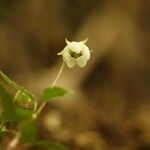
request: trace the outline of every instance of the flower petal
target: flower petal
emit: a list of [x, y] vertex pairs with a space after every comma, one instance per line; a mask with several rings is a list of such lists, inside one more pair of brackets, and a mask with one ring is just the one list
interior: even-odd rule
[[90, 51], [88, 47], [84, 44], [83, 46], [82, 44], [82, 53], [86, 58], [88, 61], [90, 58]]
[[88, 37], [82, 41], [79, 42], [83, 43], [86, 43], [89, 39], [89, 37]]
[[79, 67], [84, 67], [86, 65], [87, 61], [86, 57], [84, 55], [76, 59], [76, 62]]
[[66, 47], [68, 46], [66, 46], [61, 52], [57, 53], [57, 55], [61, 55], [67, 51]]
[[88, 38], [87, 39], [83, 40], [85, 41], [75, 42], [76, 41], [70, 42], [66, 39], [67, 46], [60, 52], [56, 55], [62, 55], [63, 59], [67, 66], [71, 68], [75, 66], [76, 64], [80, 67], [84, 67], [89, 59], [90, 59], [90, 52], [89, 48], [84, 44], [87, 42]]
[[70, 59], [70, 61], [66, 61], [64, 60], [69, 68], [73, 68], [74, 67], [76, 63], [74, 59]]
[[68, 51], [68, 47], [66, 47], [63, 51], [62, 55], [63, 57], [64, 62], [66, 62], [67, 66], [71, 68], [75, 66], [76, 63], [74, 58], [71, 57]]
[[68, 45], [68, 46], [70, 50], [76, 53], [80, 53], [82, 50], [82, 45], [81, 47], [82, 43], [77, 42], [73, 42]]

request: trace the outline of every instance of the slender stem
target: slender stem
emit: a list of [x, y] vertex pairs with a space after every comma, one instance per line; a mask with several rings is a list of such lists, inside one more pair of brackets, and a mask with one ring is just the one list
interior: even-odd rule
[[7, 150], [14, 150], [17, 146], [19, 142], [21, 134], [21, 133], [18, 132], [18, 134], [17, 132], [15, 136], [10, 143], [7, 148]]
[[37, 99], [34, 103], [34, 106], [33, 111], [36, 112], [38, 104]]
[[5, 82], [13, 87], [13, 88], [18, 89], [21, 87], [13, 81], [11, 81], [0, 69], [0, 76]]
[[57, 75], [55, 79], [52, 84], [52, 88], [53, 87], [55, 86], [57, 82], [60, 77], [61, 74], [63, 70], [65, 65], [64, 62], [63, 62]]
[[35, 115], [35, 118], [39, 115], [45, 106], [46, 105], [46, 101], [45, 103], [44, 101], [38, 109]]
[[[3, 131], [13, 134], [15, 134], [15, 136], [10, 143], [7, 148], [7, 150], [10, 150], [15, 149], [19, 142], [21, 135], [21, 133], [20, 132], [16, 132], [15, 130], [6, 129], [3, 125], [3, 122], [1, 126], [1, 127], [3, 130]], [[33, 119], [36, 119], [37, 117], [41, 112], [45, 106], [47, 102], [43, 102], [39, 108], [38, 109], [37, 111], [37, 102], [35, 102], [34, 106], [33, 110], [34, 109], [35, 114], [33, 115]], [[55, 86], [57, 82], [60, 77], [61, 74], [63, 70], [65, 65], [64, 62], [63, 62], [55, 79], [53, 82], [51, 87], [54, 87]], [[0, 76], [2, 76], [5, 80], [6, 81], [15, 87], [19, 86], [15, 84], [11, 81], [0, 71]]]
[[[51, 87], [54, 87], [55, 86], [57, 82], [60, 77], [60, 76], [63, 71], [65, 65], [64, 62], [63, 62], [56, 77], [54, 81], [53, 82]], [[45, 106], [47, 102], [43, 102], [39, 108], [36, 113], [36, 116], [38, 116], [41, 112]]]

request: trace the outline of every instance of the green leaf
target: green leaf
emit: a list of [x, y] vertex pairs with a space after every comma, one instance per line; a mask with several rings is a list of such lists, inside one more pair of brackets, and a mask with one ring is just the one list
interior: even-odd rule
[[36, 141], [36, 143], [34, 143], [34, 146], [42, 149], [43, 150], [69, 150], [66, 146], [56, 143], [55, 143], [48, 141], [45, 140], [41, 141]]
[[20, 123], [21, 135], [21, 141], [24, 143], [32, 143], [36, 140], [37, 136], [37, 129], [35, 120], [31, 119], [27, 119], [29, 120], [26, 120]]
[[21, 97], [23, 94], [24, 98], [23, 96], [22, 98], [26, 99], [27, 103], [29, 101], [34, 101], [35, 100], [35, 96], [30, 92], [23, 87], [19, 85], [10, 79], [9, 78], [9, 77], [5, 75], [1, 70], [0, 72], [0, 80], [6, 84], [4, 85], [9, 85], [10, 87], [16, 89], [14, 90], [20, 91], [21, 95], [20, 93]]
[[15, 120], [18, 121], [26, 120], [27, 119], [32, 118], [33, 112], [34, 111], [24, 108], [16, 107], [15, 110]]
[[28, 92], [26, 91], [21, 90], [23, 91], [19, 90], [18, 90], [15, 95], [13, 99], [14, 102], [18, 105], [22, 107], [26, 107], [24, 108], [28, 107], [29, 108], [33, 108], [35, 103], [35, 99], [30, 93], [26, 93]]
[[13, 117], [15, 114], [14, 105], [12, 101], [12, 97], [8, 94], [10, 93], [7, 93], [5, 89], [0, 85], [0, 100], [2, 107], [3, 110], [2, 115], [1, 113], [3, 119], [5, 119], [5, 116], [7, 121], [7, 118], [13, 118]]
[[2, 113], [2, 119], [7, 122], [12, 121], [16, 121], [14, 122], [19, 121], [20, 121], [28, 119], [32, 117], [33, 111], [32, 111], [28, 109], [16, 107], [14, 107], [12, 111], [8, 110], [4, 110]]
[[44, 101], [48, 101], [49, 99], [62, 96], [66, 94], [68, 92], [64, 89], [59, 87], [55, 87], [51, 88], [46, 88], [43, 93], [43, 97]]
[[25, 120], [23, 119], [31, 118], [31, 117], [33, 113], [31, 110], [23, 108], [16, 107], [13, 102], [13, 98], [8, 94], [10, 93], [7, 93], [5, 89], [0, 85], [0, 101], [2, 105], [2, 109], [3, 109], [1, 116], [4, 121], [16, 121]]
[[20, 87], [19, 91], [20, 89], [22, 93], [21, 97], [22, 96], [21, 98], [25, 100], [31, 102], [29, 101], [34, 101], [35, 100], [35, 96], [30, 92], [25, 89], [26, 88]]

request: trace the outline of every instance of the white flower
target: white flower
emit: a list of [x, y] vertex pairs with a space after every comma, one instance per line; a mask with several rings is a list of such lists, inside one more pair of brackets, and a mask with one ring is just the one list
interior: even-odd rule
[[58, 55], [62, 55], [64, 61], [67, 65], [70, 68], [74, 67], [76, 64], [80, 67], [84, 67], [89, 59], [90, 59], [90, 52], [89, 48], [84, 44], [88, 41], [88, 38], [87, 38], [84, 40], [79, 42], [75, 42], [75, 41], [70, 42], [66, 39], [67, 46], [60, 52], [59, 51]]

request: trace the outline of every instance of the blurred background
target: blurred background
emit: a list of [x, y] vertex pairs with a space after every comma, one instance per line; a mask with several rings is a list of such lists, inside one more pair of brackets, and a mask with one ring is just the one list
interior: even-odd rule
[[150, 1], [148, 0], [53, 0], [0, 0], [0, 69], [18, 83], [30, 90], [40, 98], [41, 90], [50, 85], [56, 75], [62, 61], [61, 57], [56, 55], [65, 47], [65, 36], [71, 41], [79, 41], [89, 37], [87, 44], [92, 51], [90, 60], [85, 68], [81, 69], [77, 67], [73, 69], [65, 69], [57, 85], [61, 86], [72, 91], [73, 93], [55, 101], [51, 101], [41, 115], [38, 122], [40, 138], [58, 142], [66, 144], [72, 150], [150, 150], [150, 54]]

